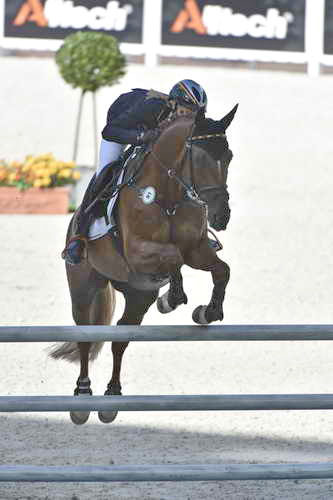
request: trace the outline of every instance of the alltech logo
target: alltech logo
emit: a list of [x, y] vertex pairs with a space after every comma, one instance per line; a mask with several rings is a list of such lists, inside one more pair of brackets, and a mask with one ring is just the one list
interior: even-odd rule
[[170, 33], [181, 33], [187, 30], [191, 30], [200, 35], [207, 35], [214, 36], [218, 35], [240, 37], [249, 36], [253, 38], [280, 39], [286, 39], [288, 35], [288, 29], [290, 25], [294, 20], [294, 15], [290, 12], [281, 12], [275, 8], [270, 8], [266, 10], [264, 14], [255, 13], [248, 16], [242, 13], [236, 12], [231, 8], [226, 5], [217, 5], [207, 4], [200, 10], [197, 0], [185, 0], [184, 6], [171, 26]]
[[29, 22], [34, 23], [39, 27], [83, 29], [88, 28], [92, 30], [107, 30], [124, 31], [127, 27], [129, 15], [133, 13], [133, 6], [129, 4], [122, 5], [117, 1], [110, 0], [105, 7], [99, 6], [87, 7], [83, 5], [74, 5], [74, 1], [70, 0], [46, 0], [44, 6], [40, 0], [26, 0], [19, 9], [13, 21], [13, 26], [22, 26]]

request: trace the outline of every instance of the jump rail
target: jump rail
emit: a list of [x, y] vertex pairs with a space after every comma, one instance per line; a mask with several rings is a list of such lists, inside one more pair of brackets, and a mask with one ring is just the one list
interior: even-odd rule
[[[24, 466], [0, 466], [0, 482], [91, 482], [146, 481], [213, 481], [238, 480], [315, 479], [333, 479], [333, 463], [314, 464], [268, 464], [180, 465], [89, 467], [46, 467]], [[9, 327], [0, 327], [0, 342], [58, 342], [121, 341], [318, 341], [333, 340], [333, 325], [232, 325], [203, 327], [197, 326], [115, 326]], [[0, 397], [0, 412], [67, 411], [102, 410], [143, 411], [264, 410], [296, 410], [333, 409], [333, 394], [291, 394], [287, 395], [204, 395], [182, 396], [85, 396], [79, 398], [70, 396], [42, 396]]]
[[196, 395], [176, 396], [172, 395], [158, 396], [85, 396], [76, 397], [72, 396], [10, 396], [0, 397], [0, 412], [54, 412], [77, 411], [196, 411], [224, 411], [295, 410], [316, 410], [333, 409], [333, 394], [310, 394], [306, 395], [298, 394], [290, 394], [286, 395]]
[[319, 464], [265, 464], [191, 465], [175, 465], [117, 466], [105, 467], [99, 466], [66, 467], [8, 466], [0, 466], [0, 482], [98, 482], [159, 481], [214, 481], [237, 480], [253, 480], [314, 479], [328, 479], [333, 477], [333, 463]]
[[241, 325], [207, 326], [125, 326], [99, 326], [72, 326], [0, 327], [0, 342], [63, 342], [67, 341], [82, 342], [117, 341], [121, 342], [130, 341], [316, 341], [333, 340], [333, 325]]

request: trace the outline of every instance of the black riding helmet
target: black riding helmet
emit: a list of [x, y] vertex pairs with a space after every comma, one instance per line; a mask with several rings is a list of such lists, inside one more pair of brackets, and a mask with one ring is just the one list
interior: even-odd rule
[[190, 107], [196, 110], [200, 110], [206, 113], [207, 103], [207, 95], [204, 89], [199, 84], [192, 80], [186, 79], [177, 83], [171, 90], [169, 94], [170, 99], [174, 99], [178, 104], [185, 106]]

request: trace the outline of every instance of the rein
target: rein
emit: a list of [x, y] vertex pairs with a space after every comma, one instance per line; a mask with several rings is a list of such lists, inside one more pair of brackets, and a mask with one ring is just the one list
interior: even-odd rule
[[[193, 202], [207, 210], [207, 203], [203, 200], [200, 197], [202, 193], [215, 190], [224, 194], [224, 190], [220, 186], [212, 185], [204, 186], [200, 188], [197, 187], [195, 181], [195, 176], [193, 163], [192, 146], [194, 142], [201, 140], [213, 139], [227, 136], [223, 133], [208, 134], [197, 136], [193, 136], [193, 128], [192, 130], [192, 134], [185, 144], [185, 153], [180, 162], [180, 169], [184, 164], [189, 153], [190, 157], [190, 183], [185, 182], [183, 178], [177, 174], [176, 170], [167, 166], [152, 149], [149, 152], [163, 169], [166, 171], [169, 178], [173, 178], [180, 185], [184, 188], [186, 198], [177, 203], [171, 208], [165, 208], [155, 199], [151, 202], [159, 205], [163, 213], [167, 216], [171, 216], [175, 215], [178, 207], [182, 204], [190, 202]], [[136, 189], [135, 183], [131, 182], [130, 187]], [[221, 168], [220, 159], [217, 162], [219, 168]]]
[[[177, 174], [175, 169], [169, 168], [164, 164], [156, 154], [155, 152], [151, 151], [151, 155], [157, 160], [160, 165], [167, 173], [170, 178], [174, 178], [184, 189], [186, 193], [187, 196], [192, 200], [199, 200], [199, 197], [196, 191], [193, 182], [192, 184], [188, 184], [179, 176]], [[186, 151], [181, 162], [181, 166], [183, 165], [186, 159]]]
[[190, 152], [190, 184], [186, 183], [183, 178], [178, 175], [176, 170], [167, 166], [157, 155], [152, 149], [150, 153], [163, 169], [166, 171], [169, 178], [173, 178], [176, 182], [182, 186], [185, 192], [186, 198], [175, 204], [172, 209], [166, 209], [156, 200], [153, 201], [158, 204], [163, 212], [168, 216], [172, 216], [176, 214], [177, 209], [181, 204], [189, 202], [193, 202], [207, 210], [207, 203], [201, 200], [195, 186], [194, 177], [193, 165], [192, 158], [192, 150], [193, 132], [195, 125], [193, 123], [192, 132], [190, 137], [185, 143], [185, 152], [180, 162], [180, 170], [185, 162], [187, 157], [187, 153]]

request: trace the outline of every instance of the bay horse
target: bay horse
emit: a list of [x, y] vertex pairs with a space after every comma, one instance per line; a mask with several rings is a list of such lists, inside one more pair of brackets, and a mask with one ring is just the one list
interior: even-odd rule
[[[169, 292], [159, 299], [158, 307], [161, 312], [169, 312], [187, 301], [182, 284], [181, 267], [185, 264], [193, 268], [211, 272], [214, 285], [211, 300], [207, 306], [198, 306], [193, 313], [193, 320], [200, 325], [223, 319], [223, 302], [230, 273], [229, 266], [219, 258], [209, 244], [207, 233], [207, 216], [212, 227], [218, 230], [225, 229], [230, 216], [226, 183], [228, 167], [232, 156], [224, 133], [235, 116], [237, 106], [220, 121], [205, 120], [205, 126], [195, 130], [195, 114], [178, 117], [166, 125], [151, 145], [143, 163], [139, 176], [119, 193], [117, 220], [122, 246], [122, 255], [117, 251], [110, 235], [88, 242], [86, 259], [76, 266], [66, 265], [67, 277], [71, 296], [73, 319], [77, 325], [110, 325], [115, 307], [115, 290], [121, 292], [125, 299], [125, 310], [117, 325], [139, 325], [149, 308], [158, 298], [159, 289], [170, 282]], [[80, 372], [74, 395], [92, 395], [88, 373], [89, 360], [95, 360], [104, 343], [68, 342], [54, 347], [50, 354], [55, 359], [65, 359], [72, 362], [80, 361]], [[129, 342], [112, 342], [113, 366], [112, 376], [104, 395], [121, 395], [120, 373], [123, 355]], [[70, 413], [73, 424], [83, 424], [89, 419], [89, 412], [75, 412]], [[116, 418], [117, 412], [99, 411], [99, 419], [104, 423], [110, 423]], [[74, 235], [75, 213], [67, 231], [67, 241]]]

